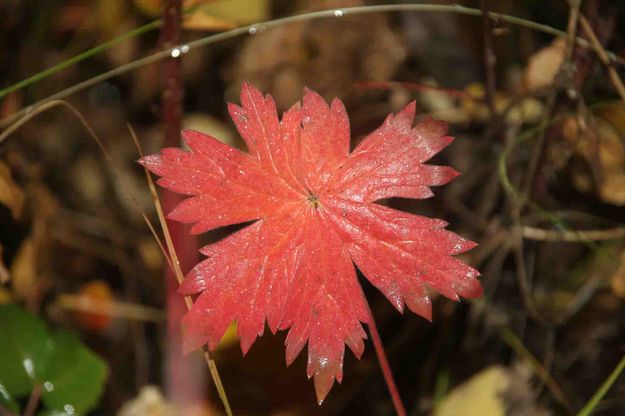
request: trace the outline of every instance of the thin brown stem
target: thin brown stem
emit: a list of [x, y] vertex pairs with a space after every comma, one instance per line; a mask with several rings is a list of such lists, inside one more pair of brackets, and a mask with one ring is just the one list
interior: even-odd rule
[[497, 111], [495, 105], [496, 81], [495, 64], [496, 66], [496, 56], [494, 51], [493, 30], [493, 23], [488, 13], [488, 0], [481, 0], [480, 4], [482, 12], [483, 41], [484, 45], [483, 56], [486, 79], [485, 97], [491, 114], [491, 118], [495, 117]]
[[[534, 303], [526, 269], [523, 248], [523, 242], [521, 218], [521, 214], [532, 194], [533, 188], [543, 160], [547, 142], [548, 133], [547, 128], [550, 124], [558, 95], [561, 89], [560, 85], [553, 85], [550, 91], [542, 118], [538, 128], [539, 135], [531, 155], [528, 166], [521, 185], [520, 198], [510, 198], [511, 210], [511, 218], [514, 224], [512, 236], [512, 251], [516, 268], [518, 285], [524, 306], [532, 318], [543, 325], [550, 326], [554, 325], [541, 315]], [[567, 42], [565, 56], [560, 67], [560, 73], [570, 79], [569, 69], [575, 43], [577, 26], [579, 14], [579, 1], [571, 1], [569, 16], [567, 28]]]
[[165, 315], [162, 310], [130, 302], [116, 301], [102, 301], [85, 297], [80, 295], [70, 294], [59, 294], [56, 300], [57, 305], [62, 308], [68, 310], [84, 312], [133, 321], [162, 323], [165, 319]]
[[625, 86], [617, 72], [611, 64], [610, 58], [600, 42], [588, 21], [584, 16], [580, 16], [580, 24], [585, 33], [602, 63], [607, 67], [609, 77], [614, 87], [623, 101], [625, 103]]
[[540, 362], [527, 348], [515, 334], [507, 327], [500, 328], [500, 336], [520, 357], [526, 360], [536, 375], [547, 387], [552, 394], [554, 398], [568, 410], [572, 410], [571, 402], [560, 386]]
[[41, 384], [36, 383], [33, 388], [31, 392], [30, 396], [23, 414], [23, 416], [34, 416], [39, 405], [40, 400], [42, 391], [41, 388]]
[[525, 264], [525, 258], [523, 250], [523, 241], [519, 230], [512, 233], [512, 251], [516, 268], [516, 275], [523, 304], [530, 316], [536, 321], [546, 326], [553, 326], [553, 324], [543, 317], [536, 306], [533, 299], [529, 278]]
[[[153, 200], [164, 235], [167, 248], [168, 249], [176, 278], [180, 284], [184, 278], [181, 270], [180, 265], [172, 239], [154, 183], [147, 169], [144, 168], [148, 184]], [[208, 349], [205, 346], [203, 350], [204, 357], [227, 415], [232, 416], [232, 411], [217, 368], [215, 362], [210, 356]], [[193, 306], [193, 302], [190, 296], [183, 297], [188, 310]], [[134, 136], [135, 143], [139, 143]]]
[[[536, 143], [527, 169], [522, 188], [523, 201], [530, 196], [544, 153], [548, 133], [546, 128], [542, 129], [548, 125], [552, 115], [560, 89], [559, 85], [554, 87], [549, 94], [541, 122], [541, 132]], [[569, 78], [570, 63], [575, 45], [576, 33], [579, 17], [580, 0], [571, 0], [569, 16], [567, 27], [567, 40], [564, 59], [560, 67], [559, 73], [564, 75]], [[522, 201], [517, 211], [519, 215], [523, 207]]]
[[[178, 269], [175, 273], [169, 268], [165, 268], [163, 280], [166, 291], [167, 317], [166, 360], [166, 377], [165, 389], [175, 403], [183, 408], [196, 405], [204, 400], [204, 375], [192, 357], [185, 358], [180, 353], [183, 343], [181, 320], [191, 305], [190, 299], [185, 299], [186, 307], [181, 303], [181, 299], [177, 292], [183, 272], [187, 273], [198, 261], [197, 239], [189, 234], [184, 224], [167, 220], [172, 246], [180, 256], [173, 262]], [[162, 117], [164, 128], [164, 146], [169, 147], [179, 146], [182, 115], [183, 85], [181, 67], [181, 54], [173, 53], [162, 62]], [[161, 49], [168, 50], [181, 42], [181, 28], [182, 0], [166, 0], [162, 3], [162, 27], [159, 45]], [[181, 199], [179, 195], [169, 190], [163, 190], [162, 202], [165, 212], [171, 212]]]
[[[183, 94], [181, 70], [181, 57], [173, 55], [163, 61], [163, 76], [164, 88], [162, 96], [162, 108], [165, 133], [165, 146], [179, 146], [182, 114], [182, 100]], [[181, 0], [169, 0], [164, 2], [163, 15], [163, 25], [161, 35], [161, 47], [164, 49], [169, 49], [180, 43], [182, 3]]]
[[363, 297], [367, 308], [369, 322], [368, 325], [371, 338], [381, 369], [385, 381], [388, 389], [397, 415], [400, 416], [406, 416], [407, 412], [401, 398], [395, 382], [393, 374], [386, 355], [384, 347], [382, 343], [372, 311], [363, 293]]
[[522, 234], [524, 238], [533, 240], [553, 242], [573, 242], [584, 243], [588, 241], [600, 241], [621, 239], [625, 237], [625, 227], [619, 227], [602, 230], [552, 230], [529, 226], [522, 226]]

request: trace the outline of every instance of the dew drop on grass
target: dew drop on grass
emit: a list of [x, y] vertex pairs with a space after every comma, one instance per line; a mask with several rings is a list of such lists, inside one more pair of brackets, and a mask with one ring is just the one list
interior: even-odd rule
[[25, 370], [30, 377], [34, 377], [34, 364], [31, 358], [25, 358], [23, 361], [23, 366]]

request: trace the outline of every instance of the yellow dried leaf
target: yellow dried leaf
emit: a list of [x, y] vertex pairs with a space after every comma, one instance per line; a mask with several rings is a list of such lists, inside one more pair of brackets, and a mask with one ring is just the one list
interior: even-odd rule
[[625, 172], [612, 172], [602, 180], [600, 191], [600, 196], [603, 201], [616, 205], [625, 205]]
[[[495, 110], [498, 114], [502, 114], [507, 111], [506, 116], [506, 121], [512, 124], [534, 123], [538, 121], [543, 112], [543, 105], [541, 101], [533, 98], [527, 98], [517, 103], [508, 112], [508, 109], [512, 102], [511, 96], [503, 92], [495, 91], [494, 104]], [[485, 94], [484, 86], [480, 83], [475, 82], [468, 85], [465, 89], [466, 95], [462, 100], [462, 109], [470, 120], [482, 123], [490, 122], [491, 118], [490, 110], [485, 101]]]
[[[188, 29], [211, 30], [222, 30], [230, 28], [234, 25], [251, 23], [266, 20], [269, 15], [269, 0], [183, 0], [183, 10], [192, 11], [194, 15], [203, 14], [208, 17], [199, 16], [194, 19], [204, 19], [204, 27], [196, 27], [194, 28], [187, 26], [186, 19], [182, 26]], [[162, 0], [134, 0], [134, 6], [141, 12], [150, 17], [157, 17], [161, 15], [162, 11]], [[216, 25], [211, 27], [211, 17]], [[230, 24], [226, 27], [220, 26], [226, 23]], [[201, 22], [198, 20], [197, 25]]]
[[[594, 117], [589, 122], [593, 125], [584, 125], [582, 120], [571, 117], [564, 121], [562, 128], [562, 135], [574, 148], [576, 153], [582, 157], [598, 174], [597, 192], [602, 201], [616, 205], [625, 205], [625, 147], [623, 143], [623, 136], [625, 131], [620, 130], [625, 124], [617, 118], [621, 112], [625, 116], [625, 109], [621, 105], [613, 108], [612, 112], [601, 111], [601, 117]], [[574, 174], [574, 183], [578, 190], [585, 192], [592, 189], [592, 183], [585, 173]]]
[[182, 24], [183, 28], [188, 30], [209, 31], [218, 31], [231, 29], [237, 26], [237, 24], [230, 20], [214, 16], [205, 12], [202, 9], [184, 17]]
[[13, 180], [9, 167], [4, 163], [0, 161], [0, 204], [4, 205], [10, 209], [12, 215], [15, 219], [19, 218], [22, 211], [24, 200], [24, 195], [22, 191]]
[[162, 266], [164, 261], [164, 255], [155, 240], [152, 237], [140, 239], [137, 246], [140, 255], [144, 263], [147, 268], [153, 271], [159, 270]]
[[137, 397], [123, 404], [116, 416], [174, 416], [176, 413], [174, 406], [164, 398], [158, 387], [147, 385], [142, 388]]
[[206, 403], [195, 403], [182, 409], [173, 403], [164, 398], [159, 388], [155, 386], [147, 385], [142, 387], [137, 397], [134, 398], [123, 404], [117, 413], [117, 416], [175, 416], [179, 415], [192, 416], [205, 416], [221, 414]]
[[442, 401], [434, 413], [435, 416], [504, 416], [506, 408], [503, 395], [511, 385], [511, 379], [510, 374], [505, 368], [498, 366], [492, 366], [474, 376], [466, 382], [452, 390]]
[[199, 7], [200, 10], [215, 17], [234, 22], [238, 24], [247, 24], [266, 20], [269, 16], [269, 0], [234, 0], [210, 2]]
[[625, 298], [625, 251], [623, 251], [621, 255], [620, 261], [620, 265], [612, 276], [611, 281], [611, 287], [614, 293], [621, 298]]
[[182, 123], [183, 129], [197, 130], [216, 138], [226, 144], [236, 147], [238, 144], [238, 136], [233, 129], [218, 119], [212, 116], [200, 113], [192, 113], [184, 117]]
[[8, 282], [10, 278], [9, 272], [5, 264], [4, 264], [2, 256], [3, 252], [3, 248], [0, 244], [0, 284], [4, 284]]
[[35, 246], [32, 238], [30, 237], [23, 241], [12, 264], [10, 272], [13, 291], [16, 296], [21, 299], [26, 299], [32, 295], [36, 283], [37, 275], [37, 260]]
[[135, 7], [142, 13], [150, 17], [154, 17], [158, 16], [161, 12], [161, 0], [134, 0], [133, 2]]
[[217, 350], [224, 350], [238, 343], [237, 327], [236, 322], [232, 322], [224, 334], [218, 345]]
[[612, 125], [621, 135], [625, 134], [625, 103], [620, 100], [604, 103], [597, 107], [594, 113], [598, 116], [602, 118]]
[[10, 303], [13, 301], [12, 297], [10, 292], [3, 287], [0, 287], [0, 305]]
[[566, 42], [562, 39], [556, 39], [552, 44], [538, 51], [530, 58], [523, 75], [523, 82], [526, 91], [530, 92], [542, 89], [550, 86], [553, 82], [559, 70], [564, 58]]

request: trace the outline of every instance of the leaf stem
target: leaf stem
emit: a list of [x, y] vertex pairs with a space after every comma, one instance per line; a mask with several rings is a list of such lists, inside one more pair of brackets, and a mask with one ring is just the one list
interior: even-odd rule
[[23, 414], [25, 416], [34, 416], [40, 401], [42, 392], [41, 388], [41, 384], [36, 383], [33, 388], [31, 392], [30, 396]]
[[397, 416], [406, 416], [407, 412], [401, 398], [395, 382], [393, 374], [386, 355], [384, 347], [381, 340], [373, 314], [363, 292], [364, 301], [367, 308], [369, 319], [368, 325], [371, 338], [385, 382], [389, 391]]

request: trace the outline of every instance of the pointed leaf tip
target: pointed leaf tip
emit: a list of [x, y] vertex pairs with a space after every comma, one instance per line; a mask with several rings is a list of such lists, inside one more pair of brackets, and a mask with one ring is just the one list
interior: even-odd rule
[[324, 370], [314, 375], [314, 384], [317, 400], [320, 406], [324, 401], [334, 384], [335, 380], [334, 374], [329, 370]]

